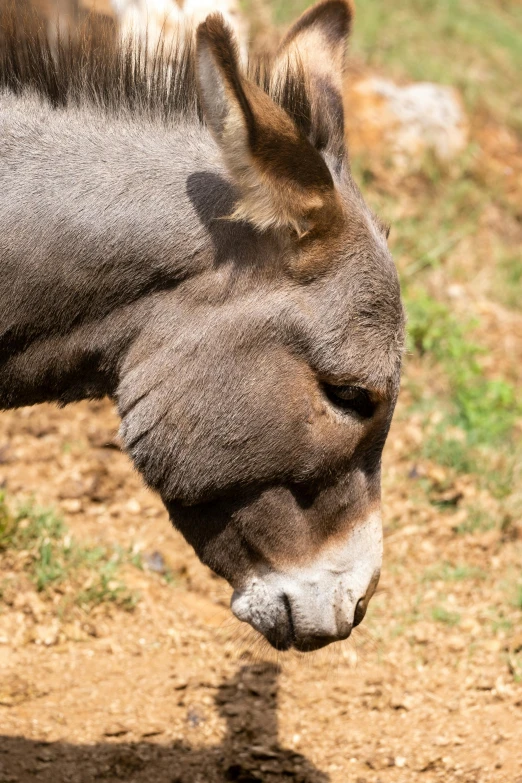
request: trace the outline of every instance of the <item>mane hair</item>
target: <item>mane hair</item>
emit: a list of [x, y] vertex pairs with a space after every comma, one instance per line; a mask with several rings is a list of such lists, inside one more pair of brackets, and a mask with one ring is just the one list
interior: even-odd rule
[[[127, 114], [145, 116], [168, 124], [187, 119], [204, 123], [196, 84], [194, 31], [183, 27], [172, 44], [168, 44], [162, 39], [152, 53], [146, 39], [120, 41], [112, 21], [91, 15], [76, 27], [63, 32], [57, 24], [55, 36], [34, 11], [17, 9], [11, 2], [6, 6], [0, 1], [0, 90], [7, 90], [16, 94], [37, 93], [55, 108], [88, 105], [110, 115]], [[246, 74], [288, 113], [305, 135], [311, 133], [313, 112], [304, 69], [299, 62], [288, 63], [282, 75], [278, 70], [277, 84], [271, 77], [272, 62], [270, 58], [257, 56], [249, 58]]]

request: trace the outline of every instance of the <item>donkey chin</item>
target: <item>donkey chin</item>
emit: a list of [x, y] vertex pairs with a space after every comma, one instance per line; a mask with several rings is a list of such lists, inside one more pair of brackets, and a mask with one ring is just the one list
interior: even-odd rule
[[362, 622], [369, 602], [378, 584], [382, 560], [382, 525], [380, 513], [376, 512], [352, 529], [348, 539], [325, 548], [316, 559], [305, 564], [279, 569], [264, 566], [251, 574], [243, 587], [234, 591], [231, 601], [231, 609], [239, 620], [248, 623], [265, 637], [274, 648], [282, 651], [294, 648], [301, 652], [309, 652], [349, 637], [353, 628]]

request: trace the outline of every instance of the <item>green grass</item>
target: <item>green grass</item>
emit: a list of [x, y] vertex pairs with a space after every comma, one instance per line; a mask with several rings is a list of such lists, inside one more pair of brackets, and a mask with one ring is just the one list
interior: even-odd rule
[[[426, 446], [427, 456], [432, 457], [438, 453], [438, 461], [451, 466], [469, 467], [466, 462], [471, 456], [471, 447], [504, 444], [510, 437], [517, 419], [522, 415], [522, 406], [513, 385], [502, 378], [489, 378], [484, 375], [480, 361], [485, 350], [468, 336], [476, 324], [460, 322], [445, 304], [429, 296], [424, 288], [408, 288], [405, 297], [408, 316], [408, 348], [411, 353], [420, 357], [428, 355], [443, 368], [449, 387], [449, 405], [442, 415]], [[454, 437], [452, 427], [463, 437]]]
[[7, 558], [14, 553], [18, 554], [17, 562], [22, 562], [22, 570], [34, 585], [38, 592], [51, 594], [67, 585], [67, 603], [73, 603], [88, 611], [102, 603], [110, 603], [127, 610], [132, 609], [138, 601], [138, 596], [126, 586], [119, 573], [123, 565], [141, 566], [139, 557], [130, 551], [115, 547], [85, 545], [71, 536], [63, 522], [52, 510], [39, 508], [31, 504], [26, 504], [13, 511], [8, 505], [4, 495], [0, 492], [0, 558]]
[[513, 621], [497, 613], [497, 608], [495, 607], [491, 613], [495, 615], [490, 621], [490, 626], [493, 633], [496, 634], [499, 632], [504, 633], [511, 633], [513, 630]]
[[[522, 7], [518, 0], [399, 0], [395, 4], [383, 0], [356, 0], [356, 15], [351, 50], [354, 57], [394, 78], [432, 81], [456, 86], [461, 92], [469, 108], [473, 110], [485, 109], [500, 120], [522, 131], [522, 110], [519, 75], [522, 71]], [[288, 25], [306, 8], [313, 4], [305, 0], [272, 0], [268, 4], [278, 25]], [[252, 0], [245, 0], [244, 5], [247, 11], [253, 7]]]
[[[358, 158], [353, 161], [354, 174], [375, 211], [392, 226], [391, 247], [398, 266], [408, 318], [408, 339], [405, 366], [405, 384], [413, 396], [417, 410], [421, 409], [426, 417], [423, 456], [460, 473], [480, 474], [498, 497], [506, 497], [512, 490], [512, 479], [521, 461], [520, 449], [517, 445], [515, 425], [522, 416], [522, 402], [511, 381], [501, 376], [493, 377], [484, 375], [482, 362], [487, 351], [473, 336], [480, 332], [478, 319], [462, 319], [438, 293], [436, 297], [427, 291], [436, 291], [432, 278], [443, 270], [444, 278], [467, 284], [470, 276], [486, 265], [491, 265], [494, 279], [498, 281], [498, 292], [513, 305], [522, 300], [522, 293], [519, 276], [521, 263], [509, 240], [499, 232], [495, 236], [493, 258], [488, 244], [475, 237], [483, 215], [494, 202], [499, 211], [506, 211], [502, 200], [488, 189], [475, 171], [472, 159], [461, 161], [459, 172], [444, 173], [432, 165], [409, 183], [404, 183], [402, 195], [399, 199], [382, 179], [374, 180], [367, 161]], [[424, 382], [412, 381], [408, 368], [410, 363], [418, 366], [420, 361], [428, 375], [442, 376], [443, 383], [434, 391]], [[471, 265], [461, 265], [459, 247], [462, 242], [466, 243], [466, 255], [472, 259]]]
[[459, 613], [449, 611], [443, 607], [439, 606], [434, 606], [431, 611], [431, 615], [433, 620], [450, 626], [454, 626], [459, 624], [461, 620], [461, 617]]
[[454, 528], [454, 532], [461, 535], [483, 532], [493, 529], [495, 526], [495, 522], [491, 517], [491, 515], [479, 507], [473, 506], [468, 509], [468, 513], [465, 520]]
[[495, 284], [493, 290], [493, 295], [500, 303], [509, 308], [515, 310], [522, 310], [522, 258], [520, 254], [517, 255], [503, 254], [497, 264], [497, 270]]
[[478, 580], [483, 580], [487, 578], [487, 573], [482, 569], [464, 564], [453, 565], [447, 561], [437, 566], [426, 571], [422, 578], [425, 581], [443, 581], [447, 582], [458, 581], [462, 581], [471, 579]]

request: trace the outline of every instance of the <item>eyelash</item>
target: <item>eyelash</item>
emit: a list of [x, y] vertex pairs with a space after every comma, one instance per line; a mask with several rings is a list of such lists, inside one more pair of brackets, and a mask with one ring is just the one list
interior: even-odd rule
[[323, 388], [327, 397], [333, 405], [345, 413], [354, 413], [361, 417], [366, 419], [371, 418], [375, 410], [375, 404], [371, 399], [368, 391], [362, 388], [348, 385], [344, 386], [337, 386], [329, 384], [323, 384]]

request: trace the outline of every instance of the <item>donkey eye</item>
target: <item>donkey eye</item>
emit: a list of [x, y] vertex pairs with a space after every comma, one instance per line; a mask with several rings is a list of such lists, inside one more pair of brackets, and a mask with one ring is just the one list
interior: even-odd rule
[[353, 412], [364, 418], [370, 418], [373, 414], [375, 407], [367, 390], [354, 386], [337, 386], [329, 384], [324, 384], [324, 389], [327, 397], [335, 406], [347, 412]]

